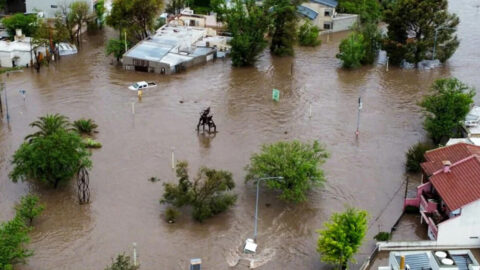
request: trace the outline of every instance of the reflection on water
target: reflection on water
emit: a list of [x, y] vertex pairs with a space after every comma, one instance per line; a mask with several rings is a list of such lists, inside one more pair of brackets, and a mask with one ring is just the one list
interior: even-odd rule
[[[367, 209], [371, 217], [370, 231], [359, 258], [370, 252], [372, 235], [393, 225], [401, 210], [403, 192], [396, 193], [404, 180], [404, 153], [411, 145], [424, 138], [421, 113], [417, 103], [435, 79], [453, 75], [479, 89], [480, 79], [476, 74], [480, 57], [477, 47], [480, 41], [478, 18], [478, 12], [473, 7], [475, 0], [451, 1], [451, 9], [460, 15], [459, 33], [461, 44], [456, 54], [444, 67], [429, 71], [405, 70], [391, 67], [387, 73], [383, 65], [348, 71], [341, 69], [335, 56], [340, 41], [347, 33], [325, 36], [320, 48], [296, 48], [296, 57], [276, 58], [265, 52], [255, 67], [233, 69], [228, 61], [217, 61], [171, 76], [124, 71], [104, 57], [104, 41], [116, 34], [112, 31], [89, 37], [79, 55], [67, 57], [42, 69], [40, 74], [30, 70], [12, 75], [6, 80], [12, 127], [7, 128], [5, 120], [0, 125], [0, 221], [13, 217], [12, 207], [19, 198], [30, 190], [39, 194], [47, 206], [46, 212], [37, 222], [31, 245], [37, 252], [22, 269], [28, 270], [67, 269], [101, 269], [118, 253], [131, 251], [132, 242], [137, 242], [140, 263], [144, 269], [186, 269], [190, 258], [201, 256], [205, 269], [225, 269], [234, 264], [236, 269], [245, 269], [252, 261], [261, 269], [329, 269], [319, 261], [316, 249], [316, 232], [332, 213], [350, 205]], [[27, 125], [45, 113], [62, 113], [74, 120], [82, 117], [93, 118], [100, 126], [96, 139], [104, 145], [93, 153], [93, 167], [90, 174], [91, 205], [77, 206], [75, 193], [67, 187], [57, 191], [24, 183], [13, 183], [7, 178], [11, 167], [9, 160], [26, 135], [33, 131]], [[289, 205], [278, 201], [275, 194], [262, 188], [259, 213], [259, 256], [242, 261], [241, 248], [246, 238], [252, 236], [255, 195], [255, 187], [244, 183], [244, 168], [251, 154], [258, 151], [261, 144], [294, 139], [306, 141], [320, 140], [332, 155], [324, 165], [327, 181], [323, 189], [312, 190], [307, 204]], [[176, 159], [189, 161], [191, 173], [204, 166], [232, 171], [237, 185], [238, 203], [232, 210], [200, 224], [192, 221], [187, 210], [174, 225], [165, 222], [161, 216], [166, 206], [158, 204], [163, 189], [162, 184], [146, 181], [152, 176], [158, 176], [164, 182], [176, 180], [171, 165], [172, 148]], [[210, 105], [219, 133], [214, 136], [198, 135], [195, 129], [200, 111]], [[128, 87], [133, 81], [156, 81], [159, 86], [144, 92], [141, 103]], [[363, 100], [359, 141], [355, 141], [358, 96]], [[272, 101], [272, 88], [280, 89], [280, 102]], [[26, 102], [18, 92], [19, 88], [27, 90]], [[135, 115], [130, 109], [135, 101]], [[381, 212], [389, 201], [391, 207]]]

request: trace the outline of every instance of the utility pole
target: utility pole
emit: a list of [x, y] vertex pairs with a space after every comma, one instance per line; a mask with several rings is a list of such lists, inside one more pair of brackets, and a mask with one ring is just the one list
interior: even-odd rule
[[[8, 106], [7, 89], [6, 84], [4, 83], [2, 83], [2, 87], [4, 90], [5, 96], [5, 100], [6, 112], [7, 124], [11, 124], [9, 122], [10, 118], [9, 113]], [[7, 75], [8, 77], [8, 72]]]
[[356, 137], [358, 138], [359, 134], [360, 117], [360, 112], [363, 106], [361, 99], [361, 95], [358, 99], [358, 106], [357, 123], [357, 128], [355, 132]]
[[125, 29], [124, 43], [125, 45], [125, 51], [126, 53], [128, 49], [127, 44], [127, 33]]

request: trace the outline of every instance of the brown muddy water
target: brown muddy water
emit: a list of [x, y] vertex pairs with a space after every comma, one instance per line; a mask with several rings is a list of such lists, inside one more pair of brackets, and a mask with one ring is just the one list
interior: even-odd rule
[[[142, 269], [187, 269], [189, 258], [202, 257], [204, 269], [244, 269], [252, 258], [259, 269], [329, 269], [320, 261], [315, 249], [317, 231], [333, 212], [340, 211], [347, 205], [368, 209], [370, 216], [370, 228], [368, 238], [358, 257], [357, 269], [372, 247], [372, 237], [380, 230], [388, 230], [399, 216], [402, 204], [404, 175], [404, 153], [409, 146], [424, 138], [421, 113], [417, 103], [436, 78], [454, 76], [480, 89], [480, 49], [480, 13], [478, 0], [451, 1], [451, 9], [460, 16], [459, 36], [461, 40], [460, 48], [445, 67], [434, 70], [403, 70], [391, 67], [388, 73], [382, 65], [350, 71], [341, 70], [335, 56], [340, 41], [346, 34], [331, 35], [318, 49], [296, 48], [296, 58], [272, 58], [268, 52], [263, 55], [255, 68], [233, 69], [228, 61], [219, 61], [190, 69], [185, 73], [169, 76], [124, 71], [104, 56], [104, 45], [111, 31], [88, 37], [80, 54], [65, 58], [38, 73], [30, 70], [13, 74], [7, 79], [8, 97], [11, 120], [10, 126], [3, 120], [0, 131], [0, 221], [12, 218], [14, 202], [29, 191], [39, 195], [48, 208], [37, 221], [30, 246], [36, 253], [21, 270], [74, 269], [103, 269], [117, 253], [131, 252], [132, 243], [136, 241]], [[100, 128], [96, 138], [104, 147], [94, 151], [91, 175], [91, 204], [78, 206], [73, 185], [54, 190], [27, 183], [12, 183], [8, 178], [11, 157], [25, 136], [33, 131], [27, 125], [38, 117], [48, 113], [62, 113], [73, 119], [84, 117], [94, 118]], [[290, 205], [279, 202], [273, 193], [262, 190], [260, 200], [259, 251], [256, 257], [244, 257], [240, 251], [243, 241], [253, 234], [255, 189], [243, 181], [245, 164], [261, 144], [292, 139], [307, 141], [320, 140], [332, 155], [324, 167], [328, 181], [324, 188], [311, 191], [309, 203]], [[239, 202], [229, 211], [200, 224], [193, 221], [186, 212], [173, 226], [162, 220], [164, 206], [157, 203], [163, 191], [162, 182], [175, 180], [171, 165], [172, 148], [176, 158], [190, 162], [192, 174], [202, 165], [233, 171]], [[196, 136], [195, 127], [200, 111], [210, 105], [219, 131], [215, 137]], [[145, 91], [142, 102], [126, 86], [139, 80], [156, 81], [159, 87]], [[357, 98], [361, 95], [363, 99], [359, 141], [355, 140]], [[280, 103], [271, 101], [271, 88], [281, 89]], [[146, 179], [157, 175], [162, 181], [153, 184]], [[18, 92], [21, 88], [27, 91], [26, 102]], [[135, 116], [131, 111], [131, 102], [135, 102]], [[310, 103], [313, 114], [309, 118]], [[290, 74], [293, 63], [294, 75]]]

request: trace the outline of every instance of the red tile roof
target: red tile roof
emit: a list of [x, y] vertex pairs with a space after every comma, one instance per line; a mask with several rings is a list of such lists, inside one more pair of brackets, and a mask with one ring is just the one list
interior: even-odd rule
[[480, 199], [480, 156], [476, 155], [473, 155], [465, 159], [459, 161], [450, 166], [449, 172], [445, 172], [444, 170], [437, 171], [434, 175], [430, 177], [430, 181], [440, 196], [446, 204], [448, 208], [452, 211], [462, 207], [462, 206]]
[[443, 147], [428, 151], [424, 155], [426, 162], [422, 163], [421, 166], [424, 172], [427, 176], [431, 176], [435, 172], [443, 168], [443, 161], [450, 161], [452, 164], [464, 159], [472, 155], [480, 155], [480, 146], [477, 146], [465, 143], [458, 143], [450, 146]]

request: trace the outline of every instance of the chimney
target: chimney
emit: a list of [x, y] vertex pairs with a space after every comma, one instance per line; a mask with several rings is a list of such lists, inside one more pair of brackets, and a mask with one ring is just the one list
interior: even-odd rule
[[405, 269], [405, 257], [403, 254], [400, 258], [400, 268], [398, 269], [403, 270]]
[[443, 161], [442, 160], [443, 167], [444, 165], [443, 170], [444, 173], [449, 173], [450, 171], [451, 162], [447, 160]]

